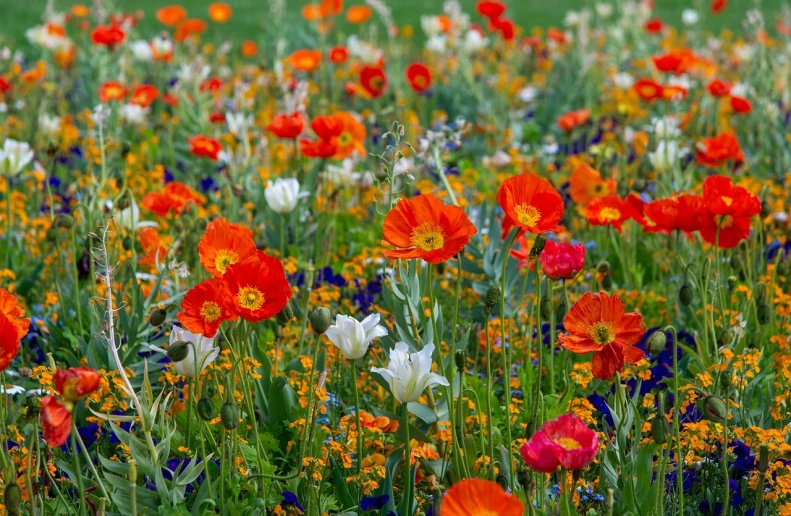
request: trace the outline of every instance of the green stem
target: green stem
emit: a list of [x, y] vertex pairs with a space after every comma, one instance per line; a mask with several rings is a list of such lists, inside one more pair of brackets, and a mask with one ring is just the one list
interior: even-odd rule
[[410, 441], [409, 430], [409, 415], [407, 403], [402, 403], [402, 409], [405, 439], [404, 452], [405, 474], [405, 487], [402, 504], [403, 502], [402, 516], [409, 516], [412, 503], [411, 497], [412, 485], [412, 477]]
[[83, 441], [80, 436], [76, 426], [76, 423], [73, 419], [72, 424], [72, 434], [76, 439], [80, 446], [81, 451], [85, 455], [87, 463], [91, 472], [95, 478], [103, 497], [109, 500], [110, 499], [107, 491], [95, 466]]
[[680, 410], [681, 400], [679, 396], [678, 349], [679, 351], [677, 332], [673, 326], [667, 326], [664, 331], [671, 334], [673, 338], [673, 366], [674, 376], [673, 381], [674, 403], [674, 414], [673, 419], [674, 433], [676, 441], [676, 455], [677, 469], [676, 488], [679, 506], [679, 514], [684, 515], [683, 469], [683, 458], [681, 441], [680, 436]]
[[[511, 377], [510, 346], [506, 346], [505, 339], [506, 334], [505, 329], [505, 323], [506, 315], [505, 311], [506, 279], [507, 266], [511, 248], [519, 232], [519, 228], [513, 228], [504, 251], [502, 262], [501, 271], [500, 319], [501, 333], [501, 343], [503, 359], [503, 380], [505, 391], [506, 436], [507, 442], [507, 455], [509, 462], [508, 467], [511, 493], [516, 491], [515, 476], [513, 472], [511, 456], [512, 454], [512, 435], [510, 407], [511, 401], [511, 390], [510, 381]], [[494, 461], [493, 455], [490, 460]]]
[[357, 435], [357, 460], [356, 471], [359, 476], [361, 472], [361, 465], [363, 458], [363, 437], [361, 424], [360, 411], [361, 410], [359, 398], [359, 392], [357, 382], [357, 374], [356, 361], [351, 359], [352, 377], [355, 408], [355, 416]]
[[73, 422], [72, 427], [72, 461], [74, 469], [74, 474], [77, 480], [79, 503], [80, 501], [80, 514], [84, 516], [86, 515], [86, 510], [85, 505], [86, 499], [83, 479], [81, 472], [81, 467], [79, 457], [79, 453], [76, 452], [77, 444], [77, 431], [76, 426]]

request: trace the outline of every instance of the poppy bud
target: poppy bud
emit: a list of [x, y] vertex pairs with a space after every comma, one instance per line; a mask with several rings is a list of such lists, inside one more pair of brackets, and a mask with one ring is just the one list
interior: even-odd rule
[[759, 470], [762, 474], [768, 470], [769, 456], [768, 449], [767, 445], [763, 444], [759, 448], [759, 462], [758, 466]]
[[228, 402], [226, 402], [221, 408], [220, 412], [221, 422], [224, 427], [228, 430], [232, 430], [236, 428], [238, 424], [239, 415], [238, 410], [235, 404]]
[[724, 423], [726, 420], [728, 411], [722, 399], [714, 395], [710, 395], [702, 399], [700, 403], [701, 411], [704, 418], [715, 423]]
[[57, 239], [57, 229], [53, 226], [48, 229], [45, 236], [46, 240], [50, 242], [55, 242]]
[[760, 325], [766, 325], [770, 320], [771, 312], [768, 304], [764, 303], [756, 305], [756, 310], [757, 320]]
[[689, 306], [692, 302], [694, 297], [692, 287], [688, 283], [684, 283], [679, 290], [679, 301], [681, 305], [685, 306]]
[[4, 503], [9, 516], [19, 514], [19, 507], [21, 499], [21, 491], [17, 484], [13, 481], [5, 487], [4, 496]]
[[277, 315], [278, 322], [284, 324], [291, 320], [294, 316], [294, 312], [293, 307], [290, 300], [288, 301], [281, 311]]
[[543, 321], [549, 321], [551, 317], [552, 313], [552, 304], [548, 297], [542, 296], [539, 307], [541, 316]]
[[210, 399], [206, 398], [201, 398], [197, 404], [197, 411], [200, 418], [204, 421], [211, 421], [216, 415], [214, 405]]
[[732, 254], [730, 258], [730, 264], [733, 269], [738, 272], [744, 270], [744, 258], [741, 253], [738, 251]]
[[509, 488], [508, 482], [507, 478], [503, 475], [497, 475], [496, 480], [497, 483], [505, 490]]
[[135, 241], [130, 238], [132, 237], [124, 237], [124, 238], [121, 242], [121, 247], [123, 247], [125, 252], [126, 251], [131, 251], [135, 246]]
[[490, 310], [499, 302], [501, 296], [501, 292], [498, 286], [491, 286], [487, 291], [484, 299], [485, 307]]
[[66, 214], [61, 214], [56, 218], [55, 222], [58, 227], [67, 228], [71, 228], [74, 224], [74, 219], [72, 215]]
[[669, 425], [664, 415], [664, 398], [660, 393], [659, 401], [658, 412], [651, 422], [651, 432], [654, 442], [659, 445], [667, 443], [670, 430]]
[[733, 335], [730, 329], [725, 328], [721, 329], [717, 336], [717, 342], [718, 346], [722, 347], [727, 345], [732, 341]]
[[547, 239], [546, 235], [542, 233], [537, 236], [529, 253], [529, 258], [533, 260], [537, 260], [540, 256], [545, 246]]
[[732, 291], [733, 290], [738, 286], [738, 282], [739, 280], [736, 276], [732, 275], [728, 277], [726, 282], [728, 290]]
[[769, 202], [765, 199], [761, 201], [761, 216], [762, 218], [766, 218], [772, 211]]
[[755, 299], [757, 304], [766, 304], [768, 296], [768, 291], [766, 285], [763, 283], [758, 283], [755, 292]]
[[608, 274], [602, 278], [601, 285], [604, 290], [608, 290], [612, 288], [612, 277]]
[[189, 352], [189, 344], [185, 342], [177, 342], [168, 348], [167, 353], [168, 358], [173, 362], [180, 362], [186, 358]]
[[786, 276], [788, 274], [789, 270], [789, 264], [788, 260], [783, 260], [785, 261], [779, 261], [776, 266], [776, 270], [778, 275], [782, 276]]
[[437, 515], [441, 514], [442, 490], [436, 487], [433, 491], [433, 503], [432, 512]]
[[522, 487], [526, 488], [530, 487], [531, 482], [530, 481], [530, 477], [528, 473], [525, 469], [520, 469], [517, 473], [517, 479], [519, 483]]
[[597, 266], [597, 271], [598, 273], [606, 275], [610, 273], [611, 267], [610, 269], [610, 264], [606, 261], [601, 261]]
[[454, 355], [455, 364], [459, 372], [463, 372], [465, 370], [466, 362], [466, 353], [462, 350], [457, 350]]
[[320, 334], [324, 334], [331, 325], [332, 323], [330, 309], [321, 305], [310, 312], [309, 319], [311, 327], [314, 333]]
[[168, 312], [164, 309], [158, 309], [152, 312], [150, 316], [149, 321], [152, 326], [159, 326], [164, 323]]
[[721, 372], [720, 381], [722, 386], [726, 390], [733, 387], [732, 380], [733, 370], [729, 367]]
[[652, 333], [648, 339], [646, 344], [646, 348], [649, 353], [653, 355], [657, 355], [664, 350], [667, 344], [667, 337], [664, 331], [660, 330], [657, 330]]

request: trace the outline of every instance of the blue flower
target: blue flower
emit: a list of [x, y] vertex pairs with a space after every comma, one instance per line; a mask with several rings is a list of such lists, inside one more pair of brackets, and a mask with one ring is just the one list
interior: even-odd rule
[[360, 507], [363, 511], [378, 510], [382, 509], [388, 502], [390, 498], [387, 494], [378, 496], [364, 497], [360, 503]]
[[304, 511], [303, 507], [300, 504], [298, 500], [297, 495], [289, 491], [284, 491], [280, 494], [283, 498], [281, 504], [290, 505], [298, 509], [300, 513], [303, 513]]

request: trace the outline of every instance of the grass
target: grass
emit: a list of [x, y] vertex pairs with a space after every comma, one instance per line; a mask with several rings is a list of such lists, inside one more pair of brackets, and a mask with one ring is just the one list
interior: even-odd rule
[[[710, 15], [707, 10], [708, 0], [655, 0], [656, 5], [655, 14], [669, 24], [680, 25], [681, 10], [699, 3], [704, 25], [707, 29], [716, 30], [727, 27], [736, 29], [748, 9], [754, 8], [758, 0], [730, 0], [728, 9], [720, 15]], [[523, 27], [560, 25], [566, 12], [572, 9], [579, 9], [586, 6], [591, 7], [599, 0], [505, 0], [510, 5], [509, 14]], [[30, 0], [23, 2], [15, 0], [0, 0], [0, 10], [3, 20], [0, 24], [0, 40], [7, 45], [24, 37], [25, 30], [38, 23], [45, 8], [46, 0]], [[269, 2], [265, 0], [227, 0], [234, 9], [234, 17], [223, 30], [223, 34], [233, 35], [234, 39], [256, 39], [256, 35], [266, 28], [266, 18], [269, 8]], [[142, 24], [146, 34], [150, 34], [159, 27], [153, 15], [157, 8], [170, 3], [180, 3], [186, 7], [192, 16], [206, 18], [207, 7], [212, 0], [163, 1], [159, 0], [117, 0], [113, 3], [119, 8], [134, 11], [141, 10], [146, 14]], [[397, 24], [419, 25], [419, 15], [441, 13], [444, 0], [384, 0], [390, 5]], [[779, 10], [782, 0], [765, 0], [760, 4], [770, 24]], [[300, 8], [308, 0], [283, 0], [289, 11], [289, 21], [298, 21]], [[475, 8], [476, 0], [460, 0], [466, 11], [477, 19]], [[74, 2], [56, 1], [56, 9], [67, 10]], [[346, 0], [345, 4], [363, 3], [363, 0]], [[82, 0], [87, 6], [92, 3]]]

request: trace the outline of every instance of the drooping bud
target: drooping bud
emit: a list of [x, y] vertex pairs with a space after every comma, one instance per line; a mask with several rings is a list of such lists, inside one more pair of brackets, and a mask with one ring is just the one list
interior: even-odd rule
[[210, 421], [216, 417], [214, 405], [209, 398], [201, 398], [197, 404], [197, 411], [200, 418], [204, 421]]
[[165, 321], [167, 316], [167, 310], [163, 309], [157, 309], [152, 312], [150, 316], [149, 321], [152, 326], [158, 326], [162, 325]]
[[454, 359], [456, 367], [459, 372], [464, 372], [466, 365], [466, 353], [462, 350], [456, 350], [454, 355]]
[[547, 239], [546, 235], [542, 233], [537, 236], [530, 250], [529, 255], [529, 260], [538, 260], [545, 246]]
[[604, 290], [610, 290], [612, 287], [612, 276], [608, 274], [602, 278], [601, 285]]
[[73, 227], [74, 223], [74, 219], [72, 215], [66, 214], [61, 214], [56, 218], [55, 222], [58, 227], [69, 228]]
[[291, 320], [294, 316], [294, 312], [292, 302], [288, 301], [281, 311], [277, 315], [277, 320], [282, 324], [284, 324]]
[[187, 356], [189, 352], [189, 344], [180, 340], [168, 348], [167, 353], [168, 358], [173, 362], [179, 362], [184, 360]]
[[732, 275], [731, 275], [727, 278], [726, 285], [729, 291], [733, 291], [738, 285], [739, 280], [736, 276]]
[[649, 337], [646, 343], [646, 348], [648, 352], [652, 355], [657, 355], [663, 351], [666, 347], [667, 343], [667, 337], [664, 331], [660, 330], [655, 330]]
[[756, 304], [763, 304], [767, 303], [768, 299], [768, 290], [766, 286], [763, 282], [759, 282], [755, 290], [755, 298]]
[[726, 421], [728, 411], [722, 399], [714, 395], [710, 395], [702, 399], [699, 403], [704, 418], [715, 423], [722, 423]]
[[658, 411], [651, 424], [651, 432], [654, 442], [659, 445], [667, 443], [670, 432], [669, 425], [664, 414], [664, 396], [660, 393], [658, 403]]
[[310, 325], [314, 333], [320, 334], [324, 334], [331, 325], [332, 324], [331, 315], [329, 308], [323, 306], [319, 306], [312, 311], [309, 316]]
[[760, 325], [767, 325], [770, 321], [771, 315], [771, 311], [769, 305], [765, 303], [761, 303], [756, 306], [756, 312], [757, 320]]
[[543, 321], [550, 321], [552, 313], [552, 303], [548, 297], [543, 296], [540, 301], [540, 314]]
[[733, 269], [738, 272], [742, 271], [744, 268], [744, 258], [741, 252], [737, 251], [731, 255], [730, 260], [730, 264]]
[[19, 514], [19, 507], [21, 500], [21, 491], [17, 484], [13, 480], [5, 487], [4, 496], [4, 503], [8, 516], [15, 516]]
[[227, 401], [221, 408], [220, 412], [221, 422], [224, 428], [231, 430], [235, 429], [238, 425], [239, 414], [236, 405]]
[[45, 237], [48, 242], [54, 242], [56, 241], [58, 236], [57, 230], [54, 226], [49, 228], [46, 232], [46, 233]]
[[644, 192], [646, 190], [647, 186], [647, 181], [642, 178], [638, 178], [633, 181], [632, 188], [635, 192], [640, 193]]
[[685, 282], [679, 290], [678, 294], [679, 298], [679, 301], [682, 306], [689, 306], [692, 302], [694, 297], [692, 288], [689, 284]]

